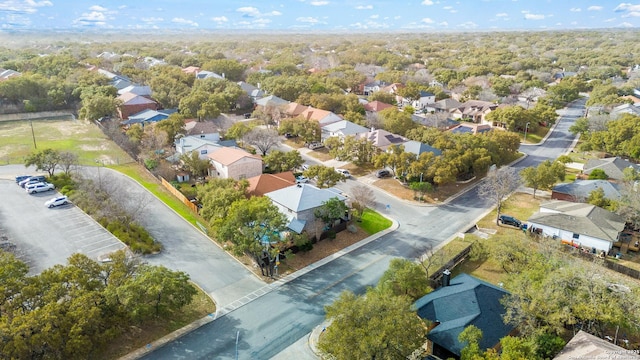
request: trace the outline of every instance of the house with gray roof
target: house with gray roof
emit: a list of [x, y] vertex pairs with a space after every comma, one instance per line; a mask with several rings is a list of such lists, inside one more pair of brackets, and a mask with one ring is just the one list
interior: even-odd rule
[[274, 95], [270, 95], [259, 99], [254, 102], [258, 106], [265, 107], [272, 106], [276, 107], [289, 104], [289, 101], [285, 100]]
[[594, 159], [588, 160], [583, 169], [583, 173], [588, 175], [595, 169], [602, 169], [608, 177], [609, 179], [618, 180], [624, 180], [624, 169], [630, 167], [636, 170], [636, 171], [640, 171], [640, 165], [631, 162], [627, 160], [623, 159], [619, 157], [609, 157], [611, 158], [598, 159]]
[[132, 93], [136, 95], [142, 96], [150, 98], [152, 93], [150, 86], [145, 86], [132, 84], [119, 90], [118, 89], [118, 94], [121, 95], [127, 93]]
[[199, 79], [205, 79], [210, 78], [219, 79], [223, 79], [225, 78], [224, 75], [221, 75], [211, 71], [201, 70], [196, 73], [196, 78]]
[[257, 99], [264, 97], [265, 95], [264, 91], [253, 85], [243, 81], [239, 81], [237, 84], [239, 85], [244, 92], [246, 92], [249, 97], [254, 101]]
[[622, 197], [618, 184], [604, 180], [579, 180], [569, 183], [562, 183], [553, 187], [551, 197], [552, 199], [576, 202], [585, 202], [593, 191], [600, 189], [603, 190], [605, 198], [612, 200], [618, 200]]
[[341, 201], [345, 201], [346, 197], [342, 195], [338, 189], [320, 189], [313, 185], [304, 183], [294, 185], [264, 194], [278, 207], [280, 212], [286, 216], [289, 222], [287, 226], [291, 230], [297, 233], [305, 231], [313, 231], [316, 218], [313, 212], [325, 202], [333, 198], [337, 198]]
[[366, 127], [362, 126], [346, 120], [343, 120], [335, 122], [322, 126], [321, 130], [321, 134], [322, 140], [331, 137], [336, 137], [343, 138], [347, 136], [355, 136], [359, 134], [368, 132], [370, 129]]
[[619, 215], [591, 204], [570, 202], [561, 200], [551, 200], [540, 205], [540, 209], [527, 220], [529, 228], [539, 229], [543, 235], [553, 237], [568, 245], [608, 252], [612, 249], [614, 242], [618, 241], [620, 232], [625, 229], [625, 219]]
[[140, 112], [129, 116], [128, 119], [122, 122], [123, 125], [129, 125], [138, 123], [143, 124], [154, 123], [168, 118], [173, 113], [177, 112], [177, 109], [164, 109], [160, 110], [146, 109]]
[[629, 114], [633, 115], [640, 116], [640, 108], [632, 104], [625, 103], [615, 107], [611, 110], [610, 115], [613, 117], [618, 117], [624, 114]]
[[554, 358], [554, 360], [592, 359], [601, 359], [616, 358], [617, 353], [622, 358], [630, 360], [635, 359], [640, 359], [640, 355], [632, 350], [629, 350], [614, 344], [609, 341], [580, 330], [565, 346]]
[[503, 322], [502, 317], [506, 312], [505, 307], [500, 301], [508, 292], [501, 288], [464, 273], [455, 277], [449, 281], [448, 274], [443, 275], [443, 286], [417, 300], [413, 305], [419, 317], [431, 321], [434, 325], [427, 335], [428, 340], [433, 343], [433, 354], [443, 359], [452, 358], [459, 359], [465, 344], [458, 340], [459, 335], [468, 325], [474, 325], [482, 331], [483, 335], [479, 345], [482, 350], [496, 347], [502, 337], [509, 335], [514, 331], [514, 327]]
[[408, 139], [396, 134], [394, 134], [382, 129], [372, 129], [371, 131], [357, 135], [356, 138], [359, 139], [365, 138], [369, 141], [380, 150], [385, 151], [392, 145], [397, 145], [405, 143]]
[[218, 133], [213, 133], [211, 134], [203, 134], [181, 137], [177, 139], [174, 144], [175, 145], [176, 153], [180, 155], [189, 154], [194, 151], [197, 151], [200, 159], [208, 159], [208, 154], [220, 149], [224, 146], [220, 142], [220, 137]]
[[3, 81], [13, 77], [16, 77], [21, 75], [21, 73], [14, 70], [8, 69], [4, 69], [0, 68], [0, 81]]
[[429, 145], [414, 140], [410, 140], [403, 144], [405, 152], [409, 152], [415, 154], [418, 158], [422, 153], [431, 152], [436, 156], [440, 156], [442, 154], [441, 150], [435, 148]]

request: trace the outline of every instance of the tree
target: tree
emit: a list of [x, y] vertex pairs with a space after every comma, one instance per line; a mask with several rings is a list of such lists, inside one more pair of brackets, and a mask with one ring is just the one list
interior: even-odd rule
[[610, 199], [606, 198], [603, 188], [597, 188], [589, 193], [587, 200], [587, 203], [612, 211], [616, 210], [615, 202]]
[[373, 159], [374, 165], [379, 168], [383, 168], [386, 167], [392, 170], [394, 176], [405, 176], [409, 170], [412, 163], [416, 161], [415, 154], [406, 152], [405, 153], [403, 145], [392, 145], [384, 152], [375, 155]]
[[377, 285], [378, 289], [385, 291], [389, 291], [395, 296], [406, 296], [413, 301], [418, 299], [430, 292], [429, 282], [424, 269], [418, 264], [412, 261], [405, 259], [395, 258], [390, 261], [389, 267], [382, 276]]
[[277, 145], [280, 141], [278, 134], [275, 130], [256, 127], [250, 130], [244, 137], [246, 142], [258, 148], [264, 157], [273, 146]]
[[516, 190], [520, 184], [521, 180], [516, 169], [509, 167], [505, 167], [497, 169], [490, 170], [487, 175], [478, 188], [478, 195], [494, 204], [496, 207], [496, 224], [499, 224], [498, 218], [502, 209], [503, 203], [509, 194]]
[[203, 218], [208, 221], [211, 226], [217, 226], [218, 222], [223, 221], [229, 207], [235, 202], [243, 199], [246, 197], [245, 193], [248, 186], [248, 181], [243, 181], [237, 182], [233, 179], [212, 178], [205, 185], [197, 188], [197, 195], [202, 205], [200, 213]]
[[598, 168], [592, 170], [588, 177], [589, 180], [605, 180], [609, 178], [607, 174], [606, 174], [604, 170]]
[[187, 153], [183, 154], [180, 158], [186, 169], [191, 172], [193, 176], [199, 177], [206, 176], [211, 165], [208, 158], [200, 159], [198, 151], [192, 151], [191, 153]]
[[172, 145], [176, 139], [177, 134], [184, 134], [185, 130], [184, 116], [178, 113], [172, 113], [168, 118], [157, 123], [156, 127], [166, 133], [167, 145]]
[[234, 139], [244, 143], [245, 136], [254, 128], [254, 125], [243, 122], [235, 122], [225, 133], [225, 137], [228, 139]]
[[268, 197], [252, 197], [248, 199], [241, 199], [233, 202], [226, 212], [225, 217], [220, 220], [215, 228], [220, 241], [233, 243], [233, 252], [237, 255], [245, 254], [251, 256], [260, 267], [263, 276], [273, 276], [279, 250], [277, 246], [281, 241], [280, 234], [285, 228], [286, 218], [271, 201]]
[[525, 186], [533, 188], [533, 196], [535, 199], [535, 194], [538, 189], [549, 190], [556, 182], [564, 180], [565, 174], [565, 167], [563, 163], [556, 161], [552, 162], [547, 160], [538, 165], [537, 167], [529, 167], [522, 170], [520, 174], [524, 182]]
[[203, 64], [201, 69], [203, 69], [215, 72], [232, 81], [238, 81], [242, 80], [243, 74], [246, 69], [246, 65], [242, 64], [238, 61], [227, 59], [215, 59], [210, 61]]
[[334, 225], [335, 221], [344, 217], [348, 209], [345, 203], [341, 200], [336, 197], [333, 197], [328, 200], [323, 202], [322, 205], [314, 210], [314, 216], [322, 221], [326, 225], [330, 228]]
[[379, 112], [383, 119], [383, 125], [384, 129], [392, 133], [397, 134], [404, 136], [408, 131], [417, 126], [417, 124], [412, 120], [412, 116], [413, 112], [405, 111], [399, 111], [396, 107], [383, 110]]
[[285, 152], [278, 150], [273, 150], [263, 157], [264, 162], [266, 167], [275, 173], [291, 171], [300, 167], [304, 162], [304, 161], [300, 153], [296, 150]]
[[59, 153], [59, 165], [62, 169], [65, 174], [69, 174], [72, 168], [78, 165], [79, 165], [79, 158], [77, 154], [68, 151], [64, 151]]
[[28, 167], [34, 165], [36, 166], [36, 171], [45, 171], [50, 175], [48, 176], [53, 176], [54, 172], [60, 162], [60, 151], [49, 148], [33, 152], [26, 157], [25, 162], [25, 167]]
[[461, 360], [483, 360], [483, 351], [480, 347], [480, 342], [483, 335], [481, 330], [474, 325], [469, 325], [460, 333], [458, 337], [458, 341], [465, 344], [464, 348], [461, 351]]
[[408, 297], [396, 297], [387, 292], [370, 289], [365, 296], [358, 297], [350, 292], [343, 292], [335, 302], [325, 308], [327, 318], [333, 321], [320, 338], [318, 346], [321, 351], [337, 359], [398, 359], [406, 357], [423, 344], [426, 333], [426, 329], [423, 322], [411, 308], [411, 302]]
[[352, 207], [362, 212], [367, 208], [373, 208], [375, 205], [375, 195], [372, 189], [364, 185], [357, 185], [352, 188], [351, 191]]
[[313, 165], [303, 172], [303, 175], [309, 178], [315, 178], [317, 187], [321, 188], [325, 188], [332, 187], [339, 181], [344, 181], [345, 177], [341, 174], [335, 171], [334, 167], [329, 167], [322, 165]]

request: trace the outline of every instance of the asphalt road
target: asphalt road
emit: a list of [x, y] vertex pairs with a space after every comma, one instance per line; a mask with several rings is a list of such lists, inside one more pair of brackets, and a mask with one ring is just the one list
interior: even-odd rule
[[[390, 260], [395, 257], [414, 259], [419, 256], [427, 249], [438, 245], [465, 230], [488, 212], [492, 205], [477, 196], [476, 188], [472, 188], [446, 204], [436, 207], [425, 207], [409, 205], [380, 192], [376, 193], [379, 206], [390, 203], [389, 215], [400, 221], [399, 229], [306, 274], [270, 292], [200, 328], [150, 353], [144, 359], [231, 359], [236, 358], [243, 359], [270, 359], [307, 334], [324, 320], [324, 306], [331, 303], [344, 289], [363, 294], [368, 286], [373, 286], [386, 269]], [[583, 99], [564, 112], [553, 132], [543, 146], [522, 146], [522, 150], [529, 156], [518, 163], [517, 167], [531, 166], [547, 159], [554, 159], [568, 150], [575, 138], [568, 131], [569, 127], [582, 112]], [[352, 179], [337, 187], [353, 186]], [[236, 333], [239, 340], [236, 346]]]

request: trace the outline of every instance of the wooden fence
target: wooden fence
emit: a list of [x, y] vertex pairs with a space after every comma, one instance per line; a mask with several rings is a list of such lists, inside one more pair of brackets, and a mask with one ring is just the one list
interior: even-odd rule
[[457, 254], [450, 260], [429, 276], [430, 286], [435, 289], [435, 288], [439, 287], [441, 280], [443, 272], [448, 269], [451, 270], [461, 263], [469, 254], [472, 248], [473, 244], [471, 244], [462, 250]]
[[[636, 279], [640, 279], [640, 271], [628, 267], [609, 259], [603, 259], [602, 265], [609, 269]], [[582, 258], [589, 261], [592, 261], [599, 255], [595, 254], [582, 252], [575, 248], [570, 246], [565, 246], [561, 248], [566, 252], [569, 252], [571, 255]]]
[[197, 206], [193, 203], [177, 189], [170, 183], [163, 178], [159, 177], [162, 183], [162, 185], [187, 206], [195, 213], [197, 214], [198, 210]]

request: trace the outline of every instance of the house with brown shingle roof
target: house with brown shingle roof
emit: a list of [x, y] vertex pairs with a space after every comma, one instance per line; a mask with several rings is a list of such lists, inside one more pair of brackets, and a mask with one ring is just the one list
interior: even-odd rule
[[356, 139], [360, 139], [364, 138], [371, 142], [378, 148], [384, 152], [390, 146], [404, 143], [408, 140], [401, 136], [394, 134], [382, 129], [376, 129], [378, 130], [373, 130], [366, 133], [363, 133], [356, 135]]
[[475, 123], [488, 123], [485, 119], [486, 115], [497, 108], [499, 106], [491, 102], [484, 101], [478, 100], [469, 100], [456, 109], [451, 112], [453, 119], [462, 119], [474, 122]]
[[376, 100], [368, 103], [364, 105], [365, 111], [370, 112], [379, 112], [385, 109], [390, 108], [395, 106], [385, 103]]
[[285, 114], [290, 117], [296, 117], [298, 116], [309, 107], [295, 102], [292, 102], [287, 105], [284, 109]]
[[285, 188], [295, 184], [295, 178], [292, 172], [288, 170], [288, 172], [273, 174], [262, 174], [248, 179], [249, 185], [247, 189], [248, 196], [262, 196], [267, 193]]
[[118, 114], [122, 120], [128, 119], [129, 115], [135, 114], [147, 109], [152, 110], [158, 110], [158, 104], [154, 101], [146, 97], [132, 93], [124, 93], [116, 98], [122, 103], [118, 108]]
[[232, 178], [237, 180], [242, 179], [249, 178], [260, 175], [262, 172], [263, 167], [261, 157], [253, 154], [251, 154], [244, 150], [236, 148], [223, 147], [207, 155], [214, 168], [212, 175], [222, 178]]

